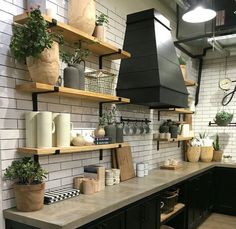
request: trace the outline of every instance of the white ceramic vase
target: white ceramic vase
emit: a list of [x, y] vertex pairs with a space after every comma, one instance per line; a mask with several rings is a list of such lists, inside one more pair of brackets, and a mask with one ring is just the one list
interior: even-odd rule
[[26, 113], [25, 114], [25, 118], [26, 136], [26, 147], [34, 148], [37, 147], [37, 116], [38, 112], [28, 112]]
[[72, 127], [72, 125], [70, 121], [70, 114], [64, 113], [60, 113], [56, 118], [56, 131], [57, 147], [69, 147], [70, 145], [70, 134]]
[[56, 132], [55, 131], [55, 125], [53, 121], [52, 120], [52, 112], [39, 112], [37, 115], [37, 147], [40, 148], [48, 148], [52, 147], [52, 133]]

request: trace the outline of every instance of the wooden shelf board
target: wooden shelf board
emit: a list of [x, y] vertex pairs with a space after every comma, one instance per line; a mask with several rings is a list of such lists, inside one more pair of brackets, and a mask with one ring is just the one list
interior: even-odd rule
[[33, 93], [34, 92], [42, 92], [51, 91], [55, 93], [56, 95], [70, 97], [87, 99], [97, 101], [103, 102], [106, 101], [111, 101], [115, 103], [129, 103], [130, 101], [129, 99], [115, 96], [107, 94], [104, 94], [92, 92], [81, 90], [63, 87], [58, 87], [58, 92], [54, 92], [54, 86], [52, 85], [45, 84], [34, 82], [28, 82], [30, 83], [20, 84], [22, 85], [17, 85], [16, 88], [18, 91], [29, 92]]
[[193, 137], [179, 137], [177, 138], [163, 139], [157, 139], [158, 141], [163, 142], [174, 142], [185, 141], [193, 139]]
[[188, 79], [184, 79], [185, 85], [188, 86], [197, 86], [197, 83], [195, 81]]
[[167, 214], [161, 214], [161, 223], [163, 223], [163, 222], [168, 220], [169, 219], [173, 216], [178, 214], [185, 206], [185, 204], [181, 203], [177, 203], [179, 204], [176, 204], [173, 211]]
[[[65, 42], [67, 42], [71, 44], [77, 43], [82, 41], [82, 46], [90, 50], [94, 53], [98, 55], [105, 55], [113, 53], [117, 53], [119, 50], [118, 48], [108, 43], [100, 41], [96, 38], [86, 33], [67, 24], [57, 21], [57, 25], [53, 26], [51, 29], [56, 32], [63, 35], [64, 37]], [[121, 50], [121, 53], [115, 54], [108, 57], [111, 59], [117, 59], [130, 58], [131, 54], [125, 51]], [[28, 17], [27, 13], [22, 14], [14, 16], [13, 20], [17, 23], [24, 24], [26, 21]], [[47, 16], [48, 15], [43, 15], [44, 19], [51, 24], [53, 19]]]
[[19, 148], [18, 147], [17, 152], [24, 154], [37, 155], [46, 155], [55, 154], [56, 151], [59, 151], [60, 154], [72, 153], [76, 153], [89, 151], [93, 151], [103, 149], [101, 150], [109, 149], [113, 149], [121, 147], [128, 146], [128, 143], [117, 143], [113, 144], [96, 145], [84, 146], [78, 146], [64, 147], [60, 147], [42, 148], [29, 148], [25, 147]]
[[170, 108], [168, 109], [158, 109], [158, 111], [162, 111], [171, 112], [182, 114], [191, 114], [195, 113], [187, 109], [183, 108]]

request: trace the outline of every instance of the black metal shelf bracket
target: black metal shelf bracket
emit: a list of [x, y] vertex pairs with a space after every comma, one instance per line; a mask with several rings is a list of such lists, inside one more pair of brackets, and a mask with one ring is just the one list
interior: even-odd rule
[[106, 57], [111, 56], [117, 54], [121, 54], [122, 53], [122, 49], [118, 49], [118, 51], [113, 53], [106, 54], [99, 56], [99, 69], [102, 69], [103, 67], [103, 58]]
[[34, 155], [33, 158], [34, 156], [34, 161], [35, 163], [39, 163], [39, 155]]
[[216, 122], [211, 122], [211, 120], [208, 125], [208, 126], [213, 127], [232, 127], [236, 126], [236, 123], [230, 123], [226, 126], [220, 126], [215, 123]]

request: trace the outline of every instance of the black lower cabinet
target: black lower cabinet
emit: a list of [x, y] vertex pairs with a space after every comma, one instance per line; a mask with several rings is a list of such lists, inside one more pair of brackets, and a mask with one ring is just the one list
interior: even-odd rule
[[219, 213], [232, 215], [236, 215], [236, 169], [230, 168], [215, 168], [214, 177], [214, 190], [215, 194], [214, 198], [215, 200], [214, 211]]
[[6, 219], [6, 229], [38, 229], [38, 228], [31, 226], [20, 223], [10, 220]]
[[159, 219], [160, 221], [159, 212], [159, 199], [156, 195], [155, 197], [145, 199], [144, 201], [141, 201], [127, 208], [126, 213], [126, 229], [158, 229], [160, 228], [160, 224]]
[[83, 227], [83, 228], [92, 229], [125, 229], [125, 213], [123, 212], [119, 212], [121, 213], [117, 213], [109, 217], [107, 217], [103, 220], [100, 221], [102, 222], [98, 222], [93, 225], [87, 227]]
[[192, 178], [188, 180], [188, 190], [187, 213], [188, 229], [194, 229], [198, 227], [209, 215], [211, 212], [213, 208], [214, 203], [213, 190], [213, 175], [212, 171], [210, 171], [193, 178]]

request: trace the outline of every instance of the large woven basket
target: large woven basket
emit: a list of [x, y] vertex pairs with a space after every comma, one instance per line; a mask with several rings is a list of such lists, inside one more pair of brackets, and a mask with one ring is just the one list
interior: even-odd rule
[[187, 153], [187, 158], [189, 162], [194, 162], [192, 163], [198, 162], [200, 157], [201, 151], [201, 147], [195, 147], [197, 146], [191, 147], [193, 146], [189, 147], [188, 146]]
[[202, 162], [211, 162], [213, 158], [213, 147], [211, 146], [207, 147], [209, 146], [205, 147], [207, 146], [203, 147], [201, 147], [201, 154], [200, 158]]

